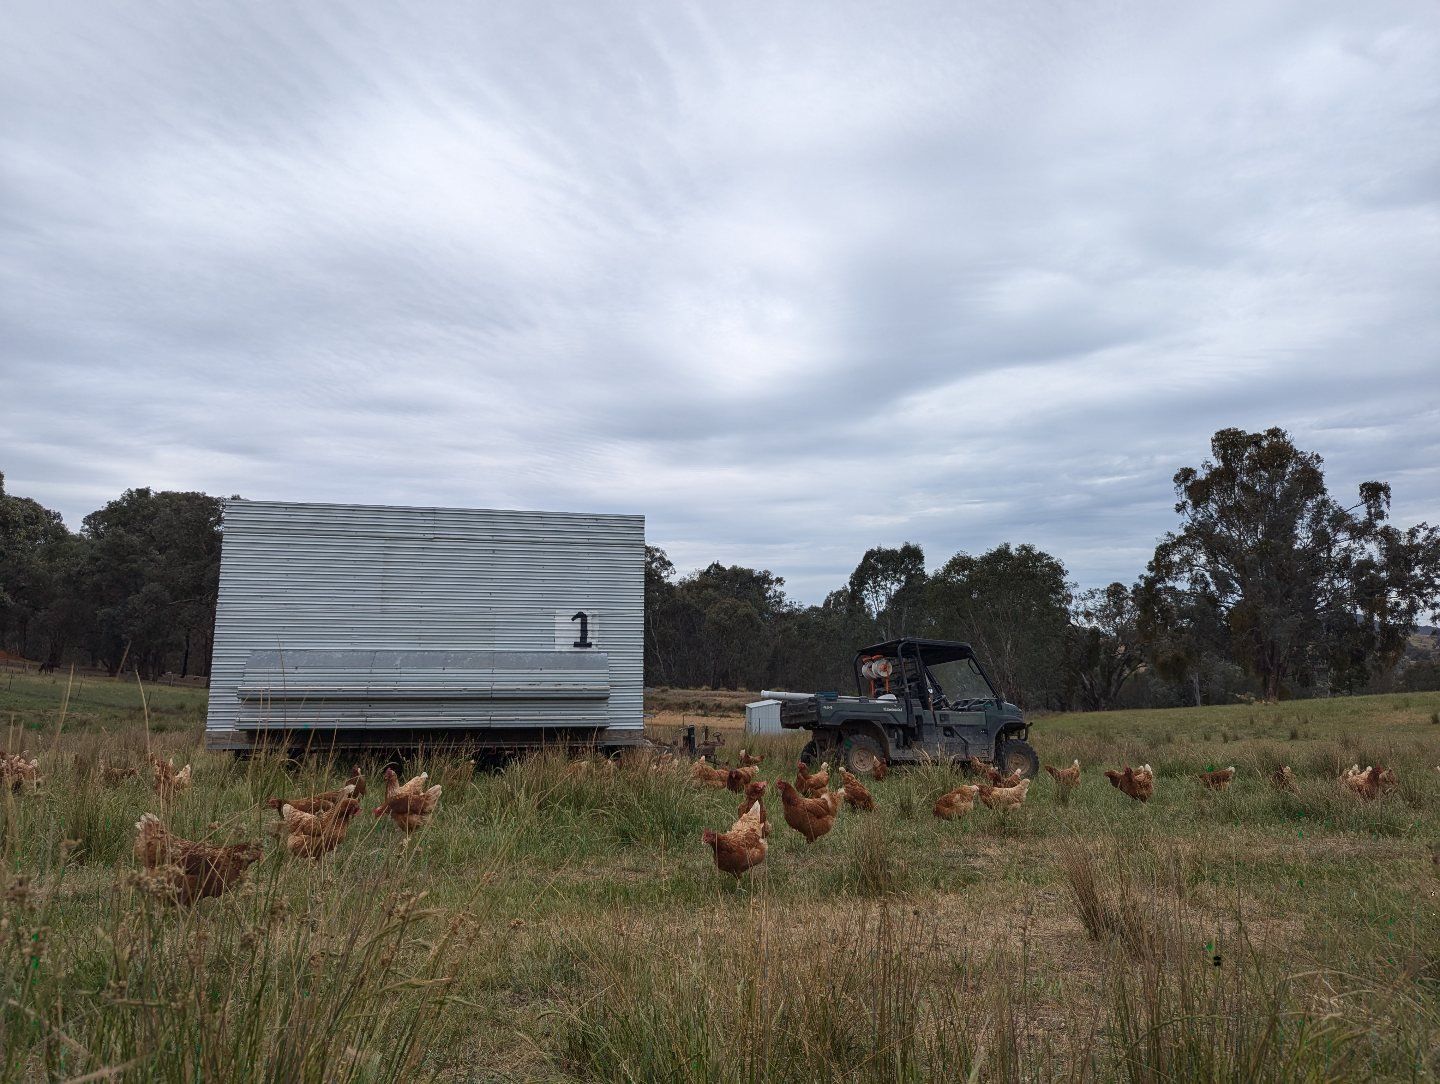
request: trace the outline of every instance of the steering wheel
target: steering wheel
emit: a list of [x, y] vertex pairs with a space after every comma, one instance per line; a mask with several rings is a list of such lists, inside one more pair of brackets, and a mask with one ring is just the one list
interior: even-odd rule
[[943, 689], [931, 678], [927, 683], [930, 702], [934, 710], [950, 710], [951, 705]]

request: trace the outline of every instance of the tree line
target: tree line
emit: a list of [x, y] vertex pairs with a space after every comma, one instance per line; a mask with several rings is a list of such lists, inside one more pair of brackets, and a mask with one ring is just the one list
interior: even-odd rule
[[51, 666], [71, 662], [103, 668], [114, 674], [134, 670], [151, 680], [166, 672], [208, 676], [219, 575], [222, 500], [204, 494], [133, 489], [86, 516], [79, 532], [70, 532], [60, 514], [31, 499], [7, 494], [0, 473], [0, 651]]
[[[1300, 450], [1280, 428], [1254, 434], [1228, 428], [1214, 434], [1209, 458], [1174, 475], [1178, 525], [1159, 540], [1152, 560], [1136, 580], [1078, 592], [1061, 560], [1028, 544], [1004, 544], [977, 555], [959, 551], [932, 572], [918, 544], [868, 549], [848, 578], [816, 606], [787, 599], [782, 578], [767, 570], [717, 564], [680, 576], [661, 548], [646, 549], [645, 668], [647, 684], [681, 687], [851, 689], [853, 652], [864, 645], [906, 635], [970, 641], [1006, 697], [1030, 709], [1098, 710], [1124, 703], [1156, 706], [1349, 692], [1389, 686], [1440, 687], [1437, 659], [1406, 657], [1419, 618], [1440, 608], [1440, 530], [1423, 523], [1403, 530], [1389, 523], [1389, 485], [1367, 481], [1349, 505], [1330, 496], [1320, 456]], [[209, 674], [222, 530], [222, 501], [204, 494], [133, 489], [86, 517], [78, 533], [68, 530], [59, 514], [31, 499], [7, 494], [0, 473], [0, 651], [54, 665], [73, 662], [143, 675]]]
[[1390, 487], [1367, 481], [1349, 505], [1336, 500], [1326, 488], [1321, 457], [1297, 448], [1283, 429], [1258, 433], [1226, 428], [1213, 436], [1210, 458], [1173, 476], [1179, 525], [1160, 539], [1152, 559], [1135, 581], [1077, 592], [1061, 560], [1028, 544], [1003, 544], [982, 554], [956, 553], [931, 574], [919, 544], [868, 549], [847, 580], [817, 605], [801, 606], [785, 598], [783, 580], [766, 570], [715, 564], [681, 577], [661, 549], [647, 550], [646, 676], [650, 683], [679, 686], [850, 690], [854, 684], [852, 661], [855, 650], [902, 634], [969, 641], [1006, 697], [1030, 709], [1099, 710], [1124, 704], [1162, 706], [1347, 693], [1390, 686], [1440, 688], [1434, 656], [1406, 657], [1419, 618], [1440, 608], [1440, 531], [1423, 523], [1403, 530], [1389, 523]]

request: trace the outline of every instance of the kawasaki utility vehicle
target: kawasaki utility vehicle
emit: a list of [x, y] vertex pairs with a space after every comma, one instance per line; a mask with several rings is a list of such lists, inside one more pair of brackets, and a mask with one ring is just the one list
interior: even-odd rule
[[1034, 777], [1040, 768], [1037, 754], [1028, 742], [1028, 726], [1019, 707], [1003, 700], [989, 680], [970, 646], [960, 642], [903, 638], [863, 648], [853, 659], [857, 694], [766, 692], [761, 695], [781, 701], [782, 727], [809, 730], [812, 738], [800, 755], [807, 763], [822, 760], [840, 764], [855, 775], [871, 775], [880, 760], [899, 766], [931, 759], [963, 760], [970, 757], [989, 762], [1007, 774], [1017, 770], [1025, 777]]

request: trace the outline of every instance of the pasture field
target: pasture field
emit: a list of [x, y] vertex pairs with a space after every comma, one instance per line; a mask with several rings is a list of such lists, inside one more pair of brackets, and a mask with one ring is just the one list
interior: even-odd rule
[[667, 740], [687, 724], [695, 724], [697, 728], [708, 727], [713, 731], [743, 731], [745, 716], [745, 705], [761, 698], [758, 692], [741, 692], [725, 690], [692, 690], [668, 688], [646, 688], [645, 693], [645, 708], [647, 728], [662, 733]]
[[[835, 831], [809, 846], [783, 823], [772, 787], [769, 859], [738, 883], [716, 871], [700, 830], [729, 827], [740, 799], [637, 764], [573, 775], [559, 757], [532, 758], [495, 774], [474, 774], [463, 760], [415, 759], [444, 789], [436, 819], [406, 844], [390, 822], [370, 816], [379, 776], [344, 845], [317, 864], [286, 858], [267, 831], [266, 796], [337, 787], [351, 766], [241, 761], [200, 751], [203, 692], [148, 689], [151, 748], [194, 765], [195, 784], [166, 810], [143, 777], [105, 788], [98, 767], [143, 764], [148, 732], [135, 683], [73, 691], [57, 733], [66, 677], [0, 676], [0, 722], [11, 721], [7, 747], [41, 757], [41, 790], [0, 796], [0, 1080], [543, 1081], [1223, 1081], [1433, 1080], [1440, 1070], [1440, 693], [1039, 718], [1031, 735], [1046, 764], [1084, 764], [1084, 784], [1064, 803], [1043, 775], [1020, 810], [938, 822], [929, 807], [958, 777], [941, 766], [898, 772], [873, 785], [876, 813], [841, 812]], [[240, 889], [181, 911], [153, 899], [134, 883], [134, 822], [151, 810], [189, 839], [264, 840], [268, 852]], [[1373, 804], [1339, 793], [1335, 776], [1353, 762], [1394, 766], [1399, 788]], [[1152, 763], [1157, 795], [1142, 806], [1107, 785], [1102, 768]], [[764, 778], [791, 777], [799, 736], [757, 740]], [[1239, 775], [1227, 793], [1204, 792], [1193, 773], [1234, 764]], [[1264, 775], [1284, 763], [1298, 774], [1298, 794], [1273, 791]]]

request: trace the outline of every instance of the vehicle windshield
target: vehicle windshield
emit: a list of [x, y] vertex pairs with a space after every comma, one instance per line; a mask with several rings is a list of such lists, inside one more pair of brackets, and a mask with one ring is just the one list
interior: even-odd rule
[[972, 657], [932, 665], [928, 667], [929, 672], [941, 686], [947, 699], [953, 703], [967, 700], [992, 698], [996, 695]]

